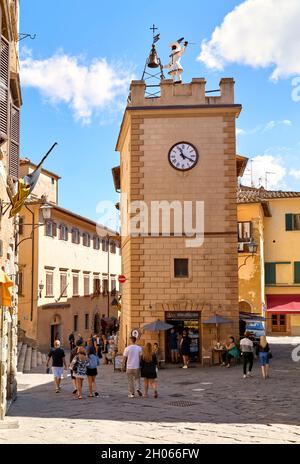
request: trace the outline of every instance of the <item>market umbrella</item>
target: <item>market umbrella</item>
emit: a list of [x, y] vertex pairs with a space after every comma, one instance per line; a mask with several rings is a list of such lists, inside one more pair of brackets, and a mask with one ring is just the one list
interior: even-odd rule
[[210, 318], [205, 321], [203, 321], [203, 324], [211, 324], [216, 325], [217, 333], [217, 339], [219, 342], [219, 324], [230, 324], [232, 321], [219, 315], [215, 314], [215, 315], [210, 317]]
[[155, 321], [145, 325], [142, 328], [146, 331], [165, 331], [173, 327], [173, 325], [166, 323], [158, 319], [158, 320]]

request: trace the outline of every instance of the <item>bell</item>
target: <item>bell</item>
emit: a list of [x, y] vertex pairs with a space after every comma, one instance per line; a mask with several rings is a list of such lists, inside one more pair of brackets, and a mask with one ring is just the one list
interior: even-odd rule
[[159, 67], [159, 60], [157, 54], [156, 49], [154, 44], [152, 44], [152, 48], [147, 62], [147, 66], [150, 68], [155, 68]]

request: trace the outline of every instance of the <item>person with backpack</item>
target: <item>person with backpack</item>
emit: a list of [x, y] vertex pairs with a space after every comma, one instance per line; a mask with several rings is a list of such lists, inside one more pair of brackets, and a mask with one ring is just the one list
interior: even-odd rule
[[259, 358], [260, 366], [261, 366], [262, 376], [265, 381], [269, 376], [269, 359], [272, 357], [269, 345], [265, 336], [261, 336], [258, 344], [256, 348], [256, 354]]
[[77, 394], [78, 399], [82, 399], [82, 391], [83, 381], [87, 376], [87, 369], [89, 366], [89, 361], [87, 358], [86, 352], [84, 347], [80, 346], [77, 354], [73, 359], [70, 365], [70, 368], [73, 372], [73, 376], [74, 376], [76, 380]]
[[89, 397], [99, 397], [99, 393], [96, 390], [96, 384], [95, 380], [98, 373], [97, 371], [97, 367], [100, 363], [94, 347], [89, 347], [88, 355], [88, 359], [89, 365], [88, 365], [86, 373], [88, 381], [89, 391]]

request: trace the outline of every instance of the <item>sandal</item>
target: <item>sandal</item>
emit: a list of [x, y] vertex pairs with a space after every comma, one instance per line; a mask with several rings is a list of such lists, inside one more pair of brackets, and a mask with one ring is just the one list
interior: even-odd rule
[[83, 399], [82, 396], [78, 396], [78, 399]]
[[93, 397], [93, 394], [89, 394], [88, 397]]

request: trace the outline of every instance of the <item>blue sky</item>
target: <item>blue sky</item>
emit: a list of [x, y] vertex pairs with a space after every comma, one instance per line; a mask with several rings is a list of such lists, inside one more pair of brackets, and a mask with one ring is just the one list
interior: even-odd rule
[[[141, 8], [142, 2], [135, 0], [124, 2], [92, 0], [85, 2], [81, 0], [21, 0], [20, 33], [37, 33], [36, 40], [25, 39], [19, 43], [22, 68], [23, 100], [21, 131], [22, 157], [26, 156], [37, 162], [55, 140], [59, 144], [44, 166], [61, 176], [59, 202], [63, 206], [91, 218], [97, 219], [96, 206], [100, 200], [118, 201], [118, 196], [114, 191], [110, 169], [120, 161], [115, 146], [127, 94], [128, 83], [132, 75], [140, 79], [150, 47], [152, 35], [149, 28], [154, 21], [161, 34], [158, 50], [163, 63], [167, 64], [170, 42], [182, 36], [197, 44], [189, 46], [182, 60], [185, 83], [193, 77], [206, 77], [208, 89], [217, 89], [220, 77], [234, 77], [236, 82], [236, 102], [243, 104], [243, 111], [238, 121], [238, 152], [253, 159], [254, 182], [264, 184], [266, 171], [275, 173], [268, 175], [268, 187], [300, 190], [300, 124], [299, 119], [300, 101], [300, 84], [299, 53], [293, 46], [300, 41], [298, 29], [300, 10], [297, 0], [269, 0], [261, 10], [262, 0], [249, 1], [221, 0], [201, 1], [155, 0]], [[271, 15], [284, 5], [284, 10], [277, 17]], [[205, 50], [201, 43], [206, 40]], [[243, 180], [250, 182], [249, 176]]]

